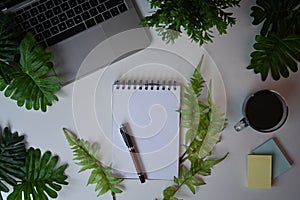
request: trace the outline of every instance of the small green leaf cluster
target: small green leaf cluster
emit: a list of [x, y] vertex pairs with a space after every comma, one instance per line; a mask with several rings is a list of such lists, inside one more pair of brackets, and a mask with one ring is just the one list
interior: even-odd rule
[[269, 72], [274, 80], [279, 80], [281, 76], [286, 78], [289, 77], [290, 71], [295, 72], [298, 70], [298, 64], [300, 61], [300, 4], [299, 0], [287, 0], [283, 1], [273, 0], [266, 1], [262, 0], [257, 0], [256, 5], [251, 8], [252, 11], [250, 15], [253, 17], [252, 25], [257, 25], [262, 24], [260, 34], [255, 37], [255, 43], [253, 46], [254, 50], [251, 54], [251, 60], [248, 69], [253, 69], [255, 73], [260, 73], [262, 81], [266, 81]]
[[116, 177], [111, 173], [111, 166], [103, 166], [97, 157], [99, 148], [97, 144], [95, 143], [92, 144], [82, 139], [79, 139], [71, 133], [66, 129], [63, 129], [66, 138], [70, 145], [73, 152], [74, 159], [78, 165], [82, 166], [79, 172], [81, 172], [90, 169], [91, 173], [87, 184], [96, 184], [95, 188], [95, 192], [98, 192], [97, 196], [103, 195], [110, 190], [113, 198], [115, 194], [123, 192], [117, 186], [124, 180]]
[[212, 100], [211, 89], [211, 83], [208, 89], [208, 93], [207, 102], [205, 102], [200, 98], [202, 94], [205, 82], [199, 71], [203, 61], [203, 55], [200, 62], [195, 69], [194, 73], [190, 80], [190, 83], [185, 87], [185, 91], [183, 95], [182, 107], [179, 111], [181, 114], [181, 127], [186, 128], [185, 141], [184, 145], [185, 149], [185, 153], [181, 156], [179, 161], [180, 165], [179, 176], [174, 178], [174, 185], [167, 187], [163, 192], [163, 196], [164, 200], [177, 200], [176, 194], [183, 185], [187, 186], [194, 195], [197, 187], [206, 184], [201, 178], [201, 176], [207, 176], [211, 174], [211, 169], [212, 167], [225, 159], [227, 155], [219, 159], [207, 159], [212, 153], [214, 146], [220, 141], [219, 138], [221, 132], [224, 128], [225, 122], [224, 114], [219, 114]]
[[191, 40], [202, 45], [203, 43], [212, 42], [213, 38], [212, 32], [212, 28], [216, 28], [220, 34], [225, 34], [227, 31], [227, 27], [235, 24], [235, 18], [233, 18], [231, 13], [226, 10], [231, 7], [239, 6], [240, 0], [219, 0], [215, 1], [207, 0], [150, 0], [151, 8], [155, 10], [152, 15], [142, 18], [141, 23], [148, 27], [156, 27], [156, 29], [165, 41], [169, 42], [174, 40], [179, 37], [183, 28], [191, 39]]
[[3, 199], [1, 192], [9, 192], [7, 184], [12, 186], [13, 188], [12, 192], [8, 195], [7, 200], [18, 200], [22, 199], [29, 200], [48, 200], [48, 197], [53, 198], [57, 198], [57, 192], [61, 190], [63, 185], [68, 185], [67, 177], [64, 173], [67, 165], [58, 166], [59, 156], [52, 156], [51, 151], [46, 151], [43, 155], [39, 149], [35, 149], [31, 147], [27, 150], [25, 146], [24, 136], [19, 136], [17, 132], [12, 133], [8, 127], [5, 127], [0, 133], [0, 200]]
[[9, 20], [9, 16], [4, 15], [0, 21], [0, 86], [0, 91], [4, 91], [4, 95], [16, 101], [18, 106], [24, 106], [28, 109], [41, 110], [44, 112], [47, 110], [47, 106], [51, 106], [54, 101], [58, 101], [58, 97], [53, 93], [60, 90], [59, 80], [57, 76], [53, 75], [49, 75], [53, 67], [51, 61], [51, 54], [46, 52], [42, 45], [37, 45], [32, 33], [27, 33], [21, 41], [20, 43], [16, 40], [14, 32], [8, 33], [1, 29], [8, 28], [12, 29], [13, 23], [9, 25], [7, 24]]

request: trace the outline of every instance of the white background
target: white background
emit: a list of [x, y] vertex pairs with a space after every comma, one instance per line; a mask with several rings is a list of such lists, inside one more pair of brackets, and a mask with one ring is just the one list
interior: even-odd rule
[[[180, 190], [180, 196], [186, 200], [200, 199], [215, 200], [219, 199], [226, 200], [251, 200], [270, 199], [274, 200], [291, 199], [297, 199], [300, 194], [300, 170], [299, 163], [300, 133], [299, 129], [300, 109], [299, 105], [300, 99], [299, 72], [290, 75], [289, 79], [282, 79], [276, 82], [270, 79], [263, 83], [259, 75], [255, 75], [252, 71], [246, 69], [249, 62], [255, 35], [258, 33], [258, 28], [251, 25], [250, 9], [255, 0], [243, 0], [239, 8], [231, 9], [237, 19], [236, 25], [228, 29], [228, 34], [220, 36], [216, 35], [213, 43], [205, 45], [204, 49], [208, 52], [220, 70], [225, 86], [227, 98], [227, 111], [228, 125], [222, 134], [222, 141], [216, 146], [215, 155], [221, 156], [229, 152], [228, 158], [213, 168], [211, 176], [205, 178], [207, 185], [198, 188], [195, 196], [186, 189]], [[69, 163], [67, 171], [69, 186], [64, 186], [59, 195], [58, 200], [76, 200], [85, 199], [89, 200], [110, 199], [110, 193], [97, 198], [93, 185], [85, 186], [90, 172], [78, 173], [79, 168], [72, 160], [72, 154], [62, 132], [62, 128], [66, 127], [75, 132], [81, 128], [74, 121], [73, 102], [73, 83], [62, 89], [58, 94], [60, 100], [45, 113], [27, 110], [17, 107], [15, 102], [4, 97], [2, 92], [0, 98], [0, 127], [10, 126], [13, 131], [17, 131], [21, 134], [25, 134], [28, 145], [39, 148], [43, 151], [50, 150], [55, 154], [59, 155], [61, 163]], [[288, 119], [283, 127], [277, 131], [270, 134], [261, 134], [249, 128], [240, 133], [234, 132], [233, 125], [242, 117], [241, 110], [243, 101], [246, 96], [258, 89], [276, 89], [285, 97], [289, 105], [289, 114]], [[247, 188], [246, 156], [251, 150], [271, 137], [277, 138], [293, 165], [291, 169], [275, 180], [271, 189], [263, 190]], [[124, 192], [117, 196], [117, 200], [134, 199], [141, 199], [150, 200], [161, 197], [162, 189], [171, 183], [166, 181], [149, 181], [145, 184], [130, 180], [124, 182]], [[146, 0], [136, 0], [142, 14], [147, 15], [150, 6]], [[81, 80], [82, 84], [88, 87], [90, 81], [96, 80], [101, 74], [101, 70]], [[87, 90], [79, 95], [88, 99], [93, 97]], [[184, 51], [185, 45], [179, 41], [179, 45], [173, 46], [180, 51]], [[88, 112], [84, 106], [76, 109], [83, 114]], [[153, 31], [153, 45], [159, 39]], [[92, 134], [94, 127], [88, 127], [92, 131], [84, 135], [89, 139], [88, 134]], [[86, 127], [90, 125], [90, 119], [86, 118]], [[101, 152], [105, 152], [108, 146], [101, 148]], [[196, 52], [189, 52], [194, 56]]]

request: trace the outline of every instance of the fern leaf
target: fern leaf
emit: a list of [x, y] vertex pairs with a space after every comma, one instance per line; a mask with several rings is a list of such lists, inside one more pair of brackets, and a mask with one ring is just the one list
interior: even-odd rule
[[123, 191], [117, 187], [120, 183], [124, 180], [113, 176], [111, 172], [111, 166], [102, 166], [101, 162], [97, 159], [98, 153], [98, 146], [90, 143], [81, 139], [76, 138], [75, 136], [66, 129], [63, 129], [64, 134], [72, 149], [74, 158], [72, 159], [77, 161], [76, 165], [77, 164], [81, 166], [80, 172], [90, 169], [91, 173], [88, 180], [87, 185], [92, 184], [96, 184], [95, 188], [95, 192], [98, 192], [97, 195], [98, 196], [102, 195], [110, 191], [113, 197], [116, 193], [120, 193]]
[[175, 196], [179, 189], [184, 185], [194, 194], [196, 193], [196, 189], [197, 187], [205, 184], [205, 183], [202, 179], [197, 176], [198, 175], [200, 170], [201, 170], [201, 166], [199, 165], [197, 166], [193, 165], [190, 169], [186, 167], [183, 165], [181, 165], [179, 170], [179, 174], [178, 178], [176, 177], [174, 177], [174, 181], [175, 185], [170, 186], [164, 189], [163, 194], [164, 200], [171, 200], [175, 199], [179, 200]]
[[[187, 129], [185, 137], [185, 153], [180, 157], [179, 164], [180, 162], [179, 176], [174, 178], [174, 183], [175, 185], [167, 187], [163, 192], [164, 200], [179, 199], [175, 197], [176, 192], [184, 185], [194, 194], [196, 193], [196, 187], [206, 184], [205, 183], [200, 176], [207, 176], [211, 174], [211, 168], [215, 165], [224, 160], [227, 155], [220, 159], [212, 160], [208, 160], [207, 157], [211, 155], [214, 147], [219, 141], [219, 136], [225, 125], [225, 119], [224, 114], [220, 114], [213, 102], [211, 88], [211, 83], [209, 84], [208, 91], [207, 102], [200, 100], [205, 82], [200, 72], [203, 61], [203, 55], [191, 78], [189, 83], [185, 88], [182, 104], [182, 107], [180, 111], [181, 115], [181, 126]], [[189, 162], [188, 166], [185, 162]]]
[[12, 133], [8, 127], [5, 127], [2, 132], [0, 129], [0, 186], [0, 200], [1, 198], [1, 192], [8, 192], [9, 190], [5, 183], [9, 184], [9, 185], [13, 186], [17, 185], [17, 181], [22, 179], [25, 175], [23, 168], [25, 164], [26, 151], [24, 139], [24, 136], [19, 136], [17, 132]]
[[202, 138], [203, 141], [201, 147], [198, 152], [199, 158], [204, 158], [209, 155], [216, 144], [218, 143], [220, 134], [222, 131], [224, 127], [225, 121], [224, 115], [219, 113], [218, 112], [212, 100], [211, 86], [211, 82], [208, 91], [208, 102], [210, 110], [209, 113], [209, 125], [207, 131], [204, 138]]
[[186, 86], [185, 87], [185, 91], [183, 95], [182, 108], [180, 111], [181, 115], [181, 126], [189, 129], [187, 132], [185, 140], [185, 144], [187, 144], [191, 142], [197, 135], [197, 131], [199, 126], [199, 122], [202, 117], [202, 111], [208, 107], [203, 104], [199, 104], [199, 100], [198, 99], [203, 89], [205, 82], [203, 78], [200, 73], [200, 69], [203, 62], [203, 55], [198, 65], [195, 69], [193, 74], [188, 85]]
[[47, 109], [47, 106], [51, 106], [54, 101], [58, 101], [58, 97], [53, 93], [60, 89], [59, 83], [59, 79], [55, 76], [50, 76], [47, 74], [51, 71], [52, 63], [50, 62], [51, 54], [45, 52], [43, 48], [39, 45], [35, 45], [35, 41], [33, 35], [29, 32], [22, 41], [20, 45], [20, 67], [17, 67], [14, 71], [10, 73], [11, 81], [10, 85], [5, 85], [5, 82], [0, 78], [0, 89], [5, 90], [4, 94], [5, 96], [17, 101], [18, 106], [25, 106], [28, 110], [32, 109], [37, 110], [41, 109], [44, 113]]

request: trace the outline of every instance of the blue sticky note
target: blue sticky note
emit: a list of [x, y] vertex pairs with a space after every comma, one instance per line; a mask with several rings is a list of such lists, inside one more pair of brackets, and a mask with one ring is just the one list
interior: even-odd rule
[[271, 138], [259, 146], [252, 150], [252, 154], [259, 154], [272, 155], [272, 164], [273, 168], [272, 171], [272, 175], [273, 179], [274, 179], [286, 171], [291, 167], [291, 165], [282, 152], [274, 140], [274, 139]]

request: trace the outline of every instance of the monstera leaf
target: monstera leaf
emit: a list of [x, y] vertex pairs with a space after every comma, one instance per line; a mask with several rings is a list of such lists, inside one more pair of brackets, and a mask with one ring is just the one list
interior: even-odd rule
[[19, 44], [18, 35], [14, 26], [13, 20], [10, 16], [6, 15], [0, 13], [0, 75], [7, 84], [11, 81], [8, 75], [13, 69], [12, 65], [11, 64], [15, 59], [16, 56], [19, 52]]
[[28, 110], [33, 109], [38, 110], [40, 109], [45, 112], [47, 110], [47, 106], [51, 106], [54, 101], [58, 101], [57, 96], [53, 94], [60, 89], [59, 80], [56, 76], [51, 76], [47, 74], [51, 71], [52, 63], [50, 62], [51, 54], [49, 53], [45, 53], [43, 47], [35, 44], [34, 36], [29, 32], [22, 41], [20, 45], [20, 66], [9, 75], [12, 79], [11, 83], [8, 86], [3, 79], [0, 79], [0, 90], [5, 90], [5, 96], [17, 101], [17, 106], [23, 106], [25, 105]]
[[289, 76], [289, 70], [295, 73], [298, 69], [297, 62], [300, 62], [300, 35], [290, 35], [282, 39], [277, 36], [278, 35], [273, 34], [269, 34], [268, 37], [262, 36], [256, 36], [256, 42], [253, 47], [254, 47], [255, 51], [251, 53], [251, 62], [247, 69], [253, 69], [255, 73], [260, 73], [262, 80], [266, 80], [266, 79], [270, 71], [274, 80], [279, 80], [280, 76], [287, 77]]
[[257, 0], [256, 5], [251, 8], [252, 12], [250, 15], [253, 17], [252, 25], [257, 25], [263, 23], [261, 30], [261, 35], [266, 36], [268, 32], [273, 32], [283, 34], [296, 34], [296, 33], [300, 34], [300, 21], [299, 8], [300, 4], [299, 0], [283, 0], [285, 1], [271, 0], [266, 1], [264, 0]]
[[295, 72], [298, 70], [298, 66], [300, 59], [300, 6], [299, 0], [287, 0], [283, 1], [273, 0], [257, 0], [256, 5], [251, 8], [252, 10], [251, 16], [253, 17], [252, 25], [258, 25], [262, 23], [262, 27], [259, 35], [256, 36], [256, 42], [253, 46], [254, 50], [251, 54], [251, 60], [248, 69], [253, 69], [255, 73], [260, 73], [263, 81], [265, 81], [269, 73], [271, 73], [273, 80], [279, 80], [281, 76], [283, 77], [289, 77], [289, 71]]
[[8, 196], [7, 200], [18, 200], [23, 199], [23, 195], [25, 200], [48, 200], [48, 197], [53, 198], [57, 198], [58, 194], [56, 193], [61, 190], [63, 185], [69, 184], [66, 181], [67, 177], [64, 172], [68, 165], [57, 166], [59, 160], [58, 156], [52, 156], [51, 152], [47, 151], [42, 155], [39, 149], [30, 148], [27, 153], [25, 165], [25, 173], [26, 175], [22, 181], [22, 182], [13, 187], [13, 192]]
[[17, 132], [11, 133], [10, 129], [6, 127], [2, 133], [0, 130], [0, 199], [2, 200], [1, 192], [9, 192], [9, 188], [4, 184], [6, 183], [12, 186], [17, 185], [17, 181], [23, 178], [25, 174], [22, 168], [25, 164], [26, 150], [24, 140], [24, 136], [19, 136]]

